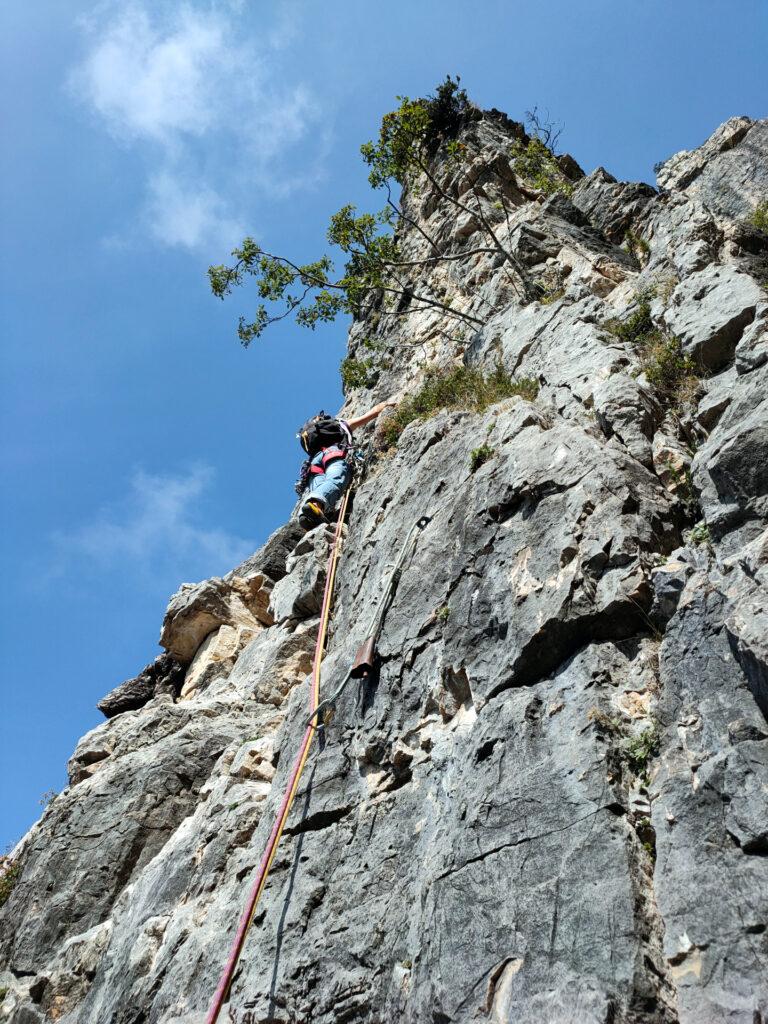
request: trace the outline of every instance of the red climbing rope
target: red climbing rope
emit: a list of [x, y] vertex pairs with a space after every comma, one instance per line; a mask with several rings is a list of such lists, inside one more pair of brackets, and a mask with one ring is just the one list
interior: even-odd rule
[[340, 541], [350, 490], [345, 493], [340, 507], [337, 524], [329, 557], [318, 634], [314, 654], [310, 696], [310, 722], [306, 729], [275, 821], [264, 852], [232, 945], [228, 959], [221, 976], [205, 1024], [216, 1024], [223, 1005], [227, 998], [248, 931], [252, 922], [257, 905], [262, 893], [299, 785], [317, 727], [313, 713], [319, 704], [320, 682], [320, 673], [327, 632], [340, 548]]

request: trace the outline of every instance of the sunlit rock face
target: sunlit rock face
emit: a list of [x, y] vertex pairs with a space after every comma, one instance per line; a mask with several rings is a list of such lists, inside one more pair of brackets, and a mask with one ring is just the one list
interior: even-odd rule
[[[510, 150], [523, 128], [491, 110], [470, 120], [462, 134], [470, 158], [431, 166], [442, 197], [426, 178], [406, 191], [401, 243], [407, 260], [426, 260], [435, 242], [451, 261], [415, 264], [404, 272], [407, 284], [474, 318], [471, 324], [435, 306], [392, 317], [380, 305], [350, 330], [350, 357], [377, 352], [375, 383], [347, 394], [346, 414], [419, 390], [427, 367], [503, 370], [529, 382], [528, 397], [510, 397], [478, 413], [446, 408], [407, 426], [394, 449], [383, 451], [376, 426], [345, 536], [323, 679], [324, 693], [336, 687], [361, 642], [412, 523], [429, 514], [384, 620], [377, 677], [347, 689], [313, 751], [222, 1018], [240, 1024], [339, 1022], [438, 1024], [759, 1024], [768, 1015], [768, 238], [748, 219], [768, 190], [768, 122], [734, 117], [695, 151], [676, 154], [659, 170], [659, 190], [560, 160], [567, 187], [548, 196], [517, 174]], [[329, 540], [323, 527], [305, 535], [293, 520], [228, 576], [183, 586], [172, 599], [161, 632], [166, 655], [104, 699], [106, 722], [83, 737], [70, 762], [70, 783], [3, 864], [1, 1016], [14, 1024], [162, 1024], [203, 1021], [303, 732]], [[659, 374], [659, 345], [672, 338], [689, 372], [684, 389], [671, 396]], [[508, 261], [488, 249], [486, 223], [537, 290], [524, 300]], [[642, 340], [623, 327], [640, 312], [648, 319]]]

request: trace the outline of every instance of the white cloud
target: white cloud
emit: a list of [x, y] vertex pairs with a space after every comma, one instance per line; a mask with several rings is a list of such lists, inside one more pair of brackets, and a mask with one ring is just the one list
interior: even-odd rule
[[202, 134], [211, 127], [222, 77], [222, 58], [226, 44], [222, 27], [212, 16], [185, 9], [180, 10], [175, 21], [162, 30], [143, 8], [135, 5], [125, 8], [99, 37], [74, 76], [75, 88], [105, 120], [113, 134], [126, 139], [147, 138], [169, 144], [178, 133]]
[[150, 177], [148, 185], [148, 198], [146, 208], [146, 225], [151, 234], [161, 243], [193, 249], [209, 244], [214, 246], [217, 252], [228, 253], [249, 232], [246, 223], [231, 216], [226, 204], [216, 192], [206, 187], [196, 187], [190, 183], [185, 183], [167, 171], [163, 171]]
[[[307, 86], [288, 83], [284, 64], [299, 21], [296, 5], [289, 0], [272, 6], [272, 23], [258, 40], [246, 30], [254, 11], [239, 3], [151, 5], [143, 0], [122, 4], [106, 3], [83, 25], [89, 40], [88, 51], [69, 79], [72, 90], [118, 142], [142, 154], [146, 171], [146, 204], [140, 221], [149, 226], [152, 238], [167, 245], [192, 249], [219, 244], [224, 237], [231, 248], [232, 235], [253, 218], [254, 189], [282, 196], [315, 180], [327, 145], [327, 135], [315, 130], [319, 112]], [[296, 175], [287, 166], [291, 159], [311, 171]], [[309, 146], [297, 157], [297, 145]]]
[[255, 550], [253, 542], [218, 529], [210, 529], [198, 524], [200, 501], [213, 482], [213, 469], [200, 465], [183, 475], [159, 475], [138, 471], [131, 478], [129, 494], [113, 507], [102, 509], [93, 521], [68, 534], [58, 533], [52, 538], [58, 555], [54, 560], [53, 575], [60, 576], [75, 569], [118, 570], [123, 576], [149, 575], [156, 579], [167, 577], [197, 579], [228, 571]]

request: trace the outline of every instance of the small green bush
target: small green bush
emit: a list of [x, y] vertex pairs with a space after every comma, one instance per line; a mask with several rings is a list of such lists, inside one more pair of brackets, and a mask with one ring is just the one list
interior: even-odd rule
[[539, 296], [538, 301], [543, 305], [548, 305], [556, 301], [564, 296], [565, 292], [565, 288], [559, 288], [552, 291], [545, 292]]
[[347, 357], [340, 363], [340, 371], [343, 389], [345, 393], [356, 388], [368, 388], [374, 383], [376, 375], [374, 371], [373, 359], [360, 360], [352, 357]]
[[749, 218], [749, 222], [762, 231], [768, 233], [768, 200], [759, 203]]
[[381, 437], [386, 448], [395, 445], [400, 435], [407, 425], [417, 419], [426, 419], [443, 409], [459, 409], [481, 412], [489, 406], [506, 398], [520, 396], [532, 402], [537, 396], [539, 388], [537, 381], [530, 378], [512, 378], [500, 364], [487, 376], [479, 369], [461, 366], [445, 371], [429, 370], [418, 392], [402, 401], [382, 428]]
[[680, 340], [673, 336], [655, 332], [644, 339], [641, 345], [641, 366], [649, 383], [653, 386], [662, 404], [668, 407], [677, 407], [692, 397], [698, 384], [699, 379], [696, 366], [692, 359], [683, 352]]
[[664, 307], [667, 307], [671, 299], [673, 293], [679, 282], [679, 278], [675, 273], [659, 274], [654, 281], [653, 292], [661, 301]]
[[451, 610], [449, 605], [444, 605], [437, 609], [435, 613], [435, 617], [439, 622], [443, 623], [447, 621], [450, 615]]
[[671, 480], [675, 496], [682, 504], [689, 519], [700, 513], [700, 508], [693, 484], [690, 468], [686, 466], [681, 472], [669, 458], [666, 462], [666, 470]]
[[704, 546], [710, 548], [712, 547], [712, 540], [710, 530], [704, 519], [692, 527], [687, 536], [687, 543], [696, 546]]
[[635, 774], [642, 776], [646, 775], [649, 761], [659, 753], [660, 745], [660, 735], [658, 726], [654, 723], [637, 736], [628, 738], [622, 745], [621, 756], [624, 761]]
[[650, 245], [645, 239], [633, 231], [628, 229], [625, 233], [624, 238], [624, 243], [629, 254], [641, 264], [645, 262], [650, 255]]
[[638, 307], [626, 320], [612, 319], [604, 323], [604, 328], [622, 341], [632, 344], [635, 344], [646, 336], [654, 332], [655, 328], [651, 316], [650, 295], [646, 292], [638, 298]]
[[619, 732], [620, 724], [617, 720], [612, 718], [598, 707], [594, 706], [587, 711], [587, 720], [603, 732], [612, 733]]
[[530, 182], [537, 189], [548, 195], [561, 192], [569, 196], [573, 191], [573, 185], [563, 173], [550, 149], [539, 138], [531, 138], [527, 144], [517, 141], [511, 147], [511, 155], [513, 159], [513, 166], [516, 173]]
[[663, 406], [667, 408], [676, 408], [692, 398], [699, 381], [696, 364], [683, 352], [680, 340], [674, 336], [666, 334], [653, 324], [650, 301], [655, 295], [655, 289], [649, 289], [637, 295], [637, 308], [626, 320], [611, 319], [604, 324], [604, 328], [622, 341], [634, 346], [639, 353], [641, 368]]
[[494, 453], [495, 449], [487, 444], [484, 444], [473, 449], [470, 454], [470, 468], [473, 473], [483, 465]]
[[14, 862], [0, 877], [0, 907], [6, 903], [10, 896], [19, 878], [21, 868], [18, 862]]

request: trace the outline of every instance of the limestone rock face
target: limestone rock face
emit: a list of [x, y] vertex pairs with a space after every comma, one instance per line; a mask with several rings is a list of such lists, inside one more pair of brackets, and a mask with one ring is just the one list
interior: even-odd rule
[[204, 640], [216, 630], [223, 626], [257, 629], [260, 625], [271, 625], [273, 620], [268, 610], [270, 582], [264, 575], [257, 573], [248, 577], [233, 577], [227, 580], [213, 578], [198, 584], [183, 584], [179, 591], [171, 598], [162, 627], [160, 643], [181, 664], [190, 663]]
[[[455, 260], [414, 264], [409, 282], [481, 321], [470, 327], [433, 306], [388, 319], [377, 310], [350, 329], [349, 355], [367, 359], [372, 337], [383, 354], [375, 386], [351, 391], [344, 411], [354, 416], [384, 397], [416, 392], [428, 366], [504, 370], [528, 382], [524, 397], [508, 398], [478, 413], [446, 408], [408, 425], [392, 451], [374, 445], [346, 526], [322, 679], [324, 695], [336, 688], [367, 633], [399, 551], [416, 519], [430, 517], [403, 569], [384, 622], [375, 677], [347, 688], [311, 755], [222, 1018], [240, 1024], [390, 1024], [721, 1024], [768, 1021], [768, 357], [767, 241], [744, 220], [766, 194], [768, 122], [734, 117], [697, 150], [676, 155], [658, 172], [662, 191], [562, 162], [572, 187], [549, 197], [515, 173], [508, 154], [523, 127], [492, 111], [476, 114], [462, 130], [468, 162], [432, 166], [445, 191], [480, 205], [458, 212], [425, 179], [403, 197], [411, 224], [401, 230], [404, 259], [428, 261], [431, 239]], [[306, 727], [308, 691], [329, 547], [325, 528], [305, 534], [293, 519], [226, 576], [183, 586], [170, 602], [160, 641], [168, 653], [101, 702], [108, 720], [81, 739], [69, 763], [70, 783], [5, 862], [7, 900], [0, 909], [0, 1016], [15, 1024], [202, 1024]], [[672, 394], [647, 348], [615, 327], [649, 308], [653, 333], [693, 360], [701, 380]], [[479, 252], [486, 220], [541, 296], [525, 302], [498, 252]], [[484, 444], [489, 452], [481, 465], [470, 454]]]
[[180, 694], [180, 699], [188, 699], [207, 687], [216, 679], [228, 676], [242, 650], [256, 636], [256, 630], [242, 625], [235, 626], [223, 625], [217, 630], [209, 634], [197, 650], [186, 672]]
[[710, 266], [689, 276], [673, 293], [670, 306], [665, 315], [666, 325], [681, 341], [686, 352], [696, 361], [708, 369], [719, 369], [732, 361], [736, 347], [743, 335], [745, 328], [754, 321], [758, 307], [766, 306], [766, 292], [753, 278], [730, 267]]
[[746, 117], [735, 117], [722, 124], [701, 147], [692, 151], [682, 151], [669, 158], [658, 171], [657, 178], [660, 187], [673, 191], [682, 190], [704, 204], [717, 215], [735, 218], [748, 216], [760, 201], [764, 201], [768, 190], [768, 169], [765, 162], [765, 153], [768, 146], [768, 124], [767, 120], [753, 121]]

